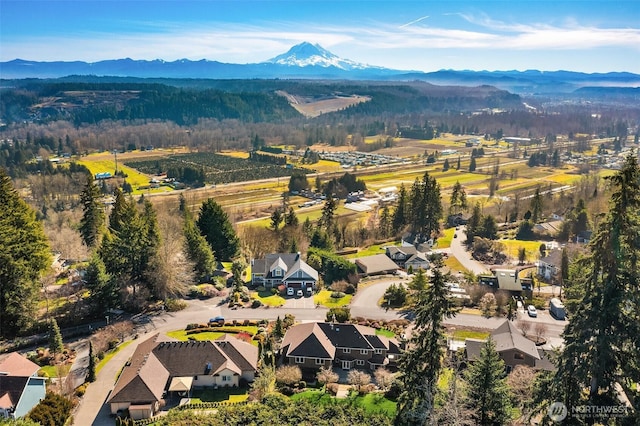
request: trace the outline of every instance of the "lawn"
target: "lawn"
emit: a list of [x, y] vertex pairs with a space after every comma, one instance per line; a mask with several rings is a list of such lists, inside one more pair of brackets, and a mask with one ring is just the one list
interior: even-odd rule
[[458, 261], [458, 259], [454, 256], [451, 255], [447, 257], [449, 258], [444, 259], [444, 265], [449, 268], [449, 269], [452, 273], [456, 273], [459, 271], [463, 273], [468, 270]]
[[382, 329], [376, 329], [375, 335], [381, 335], [390, 338], [395, 338], [395, 333], [389, 330], [380, 328]]
[[71, 364], [66, 364], [62, 365], [49, 365], [41, 367], [38, 373], [46, 373], [46, 377], [53, 378], [61, 376], [66, 376], [69, 372], [71, 368]]
[[[190, 338], [199, 341], [204, 341], [215, 340], [226, 334], [222, 331], [215, 331], [216, 327], [212, 327], [211, 331], [189, 334], [188, 336], [186, 330], [176, 330], [167, 332], [166, 335], [180, 341], [186, 341]], [[225, 328], [232, 328], [240, 332], [244, 331], [253, 336], [259, 331], [257, 326], [239, 326], [225, 326]], [[252, 339], [250, 344], [258, 345], [257, 341]], [[233, 336], [233, 333], [228, 333]]]
[[252, 293], [252, 298], [261, 301], [264, 305], [272, 307], [278, 307], [284, 305], [286, 299], [277, 294], [273, 295], [269, 289], [261, 292], [256, 292]]
[[503, 240], [498, 240], [498, 242], [504, 244], [505, 248], [505, 254], [511, 258], [517, 260], [518, 258], [518, 252], [520, 248], [524, 248], [526, 252], [526, 258], [527, 262], [532, 262], [536, 261], [539, 257], [539, 248], [542, 242], [538, 241], [509, 240]]
[[246, 388], [220, 388], [216, 390], [208, 388], [194, 390], [190, 403], [195, 404], [206, 402], [228, 402], [232, 403], [246, 401], [249, 395]]
[[[454, 233], [456, 232], [455, 228], [446, 228], [448, 229], [444, 229], [442, 235], [437, 238], [436, 244], [436, 248], [440, 249], [447, 248], [451, 246], [451, 242], [453, 238]], [[463, 235], [461, 234], [457, 237], [459, 238]]]
[[322, 290], [314, 296], [314, 303], [322, 305], [329, 308], [337, 307], [341, 307], [349, 304], [353, 296], [354, 295], [345, 295], [344, 297], [337, 299], [331, 297], [332, 291], [328, 290]]
[[348, 259], [351, 258], [356, 258], [375, 255], [378, 254], [384, 254], [386, 246], [398, 246], [399, 242], [390, 241], [385, 243], [373, 245], [358, 251], [359, 252], [350, 254], [342, 256]]
[[382, 394], [375, 393], [371, 393], [364, 395], [359, 395], [354, 398], [350, 397], [346, 399], [336, 399], [329, 394], [322, 391], [314, 390], [307, 390], [300, 393], [292, 395], [290, 398], [295, 401], [303, 399], [307, 399], [315, 403], [324, 405], [338, 403], [348, 404], [352, 403], [363, 408], [370, 413], [382, 413], [395, 418], [397, 403], [384, 397]]
[[[150, 192], [164, 192], [172, 190], [167, 187], [161, 187], [156, 189], [140, 190], [137, 188], [148, 186], [150, 181], [149, 176], [145, 175], [130, 167], [123, 165], [119, 160], [118, 165], [118, 170], [122, 170], [127, 176], [126, 180], [132, 186], [134, 195], [149, 191]], [[114, 159], [108, 159], [92, 160], [91, 155], [90, 155], [77, 162], [87, 167], [91, 172], [94, 175], [101, 172], [110, 172], [114, 175], [116, 167]]]
[[458, 340], [464, 340], [468, 338], [473, 339], [486, 339], [490, 336], [490, 332], [470, 330], [456, 329], [453, 333], [453, 339]]
[[105, 353], [105, 355], [103, 359], [99, 361], [99, 362], [96, 366], [96, 374], [110, 361], [120, 350], [126, 347], [133, 342], [133, 340], [129, 340], [119, 345], [114, 349]]

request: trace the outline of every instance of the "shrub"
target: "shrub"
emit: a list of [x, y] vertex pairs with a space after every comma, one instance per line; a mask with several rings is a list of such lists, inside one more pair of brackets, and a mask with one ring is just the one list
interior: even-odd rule
[[326, 321], [329, 322], [333, 321], [335, 316], [335, 321], [343, 323], [350, 321], [351, 316], [349, 307], [338, 307], [336, 308], [332, 308], [327, 312], [326, 317]]
[[262, 306], [262, 302], [260, 300], [256, 299], [254, 299], [251, 305], [252, 308], [260, 308], [258, 307]]
[[200, 286], [201, 293], [201, 297], [209, 298], [214, 297], [218, 295], [218, 290], [212, 285], [208, 284], [204, 284]]
[[189, 289], [188, 293], [189, 297], [196, 298], [200, 297], [202, 294], [200, 287], [195, 285], [193, 285], [189, 287]]
[[337, 292], [346, 292], [346, 290], [349, 284], [344, 280], [340, 280], [340, 281], [333, 282], [330, 287], [332, 291]]
[[108, 349], [111, 350], [115, 349], [119, 344], [120, 343], [119, 340], [113, 339], [108, 342]]
[[284, 365], [276, 368], [276, 383], [290, 386], [294, 384], [299, 382], [302, 378], [302, 374], [301, 370], [298, 366], [292, 365]]
[[331, 294], [331, 298], [338, 299], [345, 297], [345, 293], [338, 291], [333, 291]]
[[40, 424], [47, 425], [64, 425], [71, 414], [71, 412], [73, 405], [72, 401], [60, 395], [48, 391], [45, 398], [36, 405], [28, 414], [28, 418]]
[[78, 397], [82, 397], [85, 393], [88, 386], [88, 383], [85, 383], [81, 385], [75, 390], [75, 395]]
[[184, 300], [169, 298], [165, 300], [165, 307], [166, 311], [171, 312], [176, 312], [184, 309], [187, 307], [187, 303]]
[[255, 289], [257, 290], [255, 291], [262, 292], [266, 291], [266, 288], [263, 286], [259, 286]]
[[200, 326], [199, 324], [195, 323], [190, 323], [189, 325], [188, 323], [185, 329], [187, 331], [199, 328]]
[[273, 295], [277, 295], [279, 292], [277, 288], [271, 288], [271, 294]]
[[326, 385], [326, 390], [333, 395], [336, 395], [338, 391], [339, 387], [338, 383], [330, 383]]
[[344, 292], [347, 294], [351, 294], [349, 295], [355, 294], [356, 290], [356, 288], [353, 284], [349, 284], [345, 290]]

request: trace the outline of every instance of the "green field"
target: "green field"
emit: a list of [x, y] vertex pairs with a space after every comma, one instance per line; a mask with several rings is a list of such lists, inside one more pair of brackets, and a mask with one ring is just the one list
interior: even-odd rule
[[343, 399], [337, 399], [330, 395], [322, 391], [314, 390], [307, 390], [300, 393], [295, 394], [290, 397], [293, 401], [304, 399], [309, 400], [317, 404], [327, 405], [336, 403], [351, 404], [362, 407], [369, 413], [379, 413], [388, 415], [390, 417], [395, 417], [397, 402], [385, 398], [382, 394], [376, 393], [369, 393], [365, 395], [360, 395]]
[[[127, 175], [126, 180], [133, 188], [133, 194], [138, 194], [150, 192], [164, 192], [171, 191], [171, 188], [167, 187], [163, 187], [150, 189], [140, 189], [140, 187], [147, 187], [150, 181], [150, 177], [134, 169], [122, 164], [119, 160], [118, 165], [118, 170], [123, 172]], [[116, 165], [114, 159], [104, 159], [102, 154], [99, 159], [93, 160], [91, 155], [82, 158], [77, 163], [86, 166], [94, 176], [98, 173], [107, 172], [115, 174]]]
[[314, 296], [314, 303], [319, 304], [325, 306], [329, 308], [337, 307], [341, 307], [349, 304], [353, 296], [354, 295], [345, 295], [344, 297], [337, 299], [331, 297], [332, 291], [328, 290], [322, 290]]

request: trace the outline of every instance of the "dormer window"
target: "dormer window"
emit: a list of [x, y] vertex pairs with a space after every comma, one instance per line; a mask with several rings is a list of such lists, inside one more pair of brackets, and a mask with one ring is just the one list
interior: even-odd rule
[[273, 272], [273, 275], [277, 277], [279, 277], [283, 275], [283, 272], [281, 268], [275, 268]]

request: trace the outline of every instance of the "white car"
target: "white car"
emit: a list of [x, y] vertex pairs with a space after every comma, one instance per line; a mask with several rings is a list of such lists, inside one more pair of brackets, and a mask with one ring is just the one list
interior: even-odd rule
[[537, 312], [536, 308], [532, 305], [528, 305], [527, 308], [527, 312], [530, 317], [537, 317]]
[[303, 297], [303, 292], [300, 288], [299, 290], [297, 290], [296, 296], [299, 297]]
[[288, 287], [287, 290], [287, 295], [289, 296], [293, 296], [294, 294], [294, 288]]

